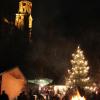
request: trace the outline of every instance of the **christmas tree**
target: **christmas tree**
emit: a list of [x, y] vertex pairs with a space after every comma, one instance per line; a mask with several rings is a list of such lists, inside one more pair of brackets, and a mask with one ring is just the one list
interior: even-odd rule
[[72, 68], [71, 70], [68, 70], [68, 78], [66, 78], [66, 84], [67, 88], [71, 88], [78, 87], [79, 85], [79, 87], [93, 91], [94, 90], [95, 92], [96, 87], [94, 82], [93, 84], [93, 82], [88, 75], [89, 74], [89, 70], [88, 61], [86, 61], [85, 57], [82, 50], [81, 50], [79, 46], [78, 47], [75, 53], [72, 54], [72, 58], [71, 62]]

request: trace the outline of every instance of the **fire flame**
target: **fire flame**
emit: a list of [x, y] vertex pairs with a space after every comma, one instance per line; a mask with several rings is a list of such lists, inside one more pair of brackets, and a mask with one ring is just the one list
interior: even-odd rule
[[83, 96], [82, 98], [80, 95], [79, 91], [77, 89], [76, 93], [77, 94], [73, 96], [72, 95], [71, 100], [85, 100], [87, 99]]

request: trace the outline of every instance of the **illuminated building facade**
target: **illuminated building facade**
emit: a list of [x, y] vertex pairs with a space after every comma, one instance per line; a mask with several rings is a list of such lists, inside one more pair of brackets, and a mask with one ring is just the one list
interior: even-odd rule
[[32, 2], [27, 0], [22, 0], [19, 2], [19, 6], [18, 13], [16, 15], [15, 21], [15, 25], [17, 28], [23, 30], [21, 31], [25, 31], [28, 36], [29, 39], [31, 39], [32, 27], [32, 23], [33, 19], [31, 13], [32, 15]]

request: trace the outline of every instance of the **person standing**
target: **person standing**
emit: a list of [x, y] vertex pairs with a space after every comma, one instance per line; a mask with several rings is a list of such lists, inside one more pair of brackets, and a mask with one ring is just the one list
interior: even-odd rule
[[0, 95], [0, 100], [9, 100], [9, 98], [7, 94], [6, 94], [4, 90], [3, 89], [1, 96]]

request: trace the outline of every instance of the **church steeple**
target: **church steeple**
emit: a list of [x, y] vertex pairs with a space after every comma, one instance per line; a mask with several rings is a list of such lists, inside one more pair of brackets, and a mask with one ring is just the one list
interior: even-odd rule
[[32, 6], [32, 2], [31, 2], [27, 0], [21, 0], [19, 3], [19, 11], [17, 12], [24, 14], [31, 14]]
[[20, 29], [25, 31], [26, 29], [28, 33], [29, 35], [29, 39], [31, 37], [32, 25], [32, 23], [33, 19], [31, 13], [32, 15], [32, 2], [28, 0], [22, 0], [19, 2], [19, 6], [18, 13], [16, 15], [15, 22], [15, 26]]

